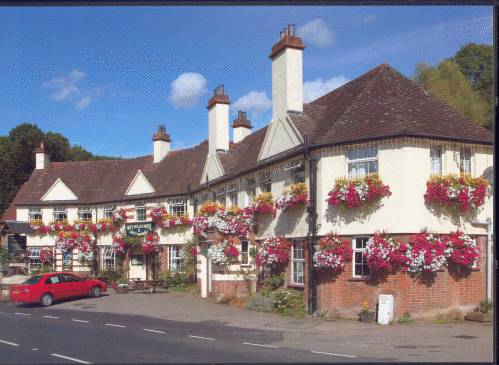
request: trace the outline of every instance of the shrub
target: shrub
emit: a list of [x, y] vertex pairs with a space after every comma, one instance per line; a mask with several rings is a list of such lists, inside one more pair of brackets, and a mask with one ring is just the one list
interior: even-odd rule
[[297, 290], [291, 289], [280, 289], [275, 292], [274, 297], [274, 308], [275, 312], [283, 315], [298, 318], [305, 316], [304, 297], [303, 292]]
[[264, 296], [258, 293], [252, 296], [251, 296], [246, 299], [245, 308], [251, 310], [253, 310], [259, 312], [272, 312], [274, 303], [274, 298], [271, 296]]
[[411, 317], [411, 315], [409, 311], [407, 311], [402, 314], [402, 315], [398, 320], [397, 322], [400, 324], [409, 324], [414, 322], [414, 321]]
[[183, 272], [177, 272], [163, 271], [158, 274], [159, 280], [163, 280], [169, 288], [174, 289], [183, 290], [189, 287], [193, 283], [189, 275]]
[[269, 296], [275, 291], [278, 289], [283, 287], [284, 285], [285, 280], [284, 273], [281, 273], [277, 275], [272, 275], [268, 277], [263, 280], [263, 286], [261, 292], [261, 294], [265, 296]]
[[474, 311], [478, 311], [482, 313], [487, 313], [491, 310], [493, 306], [492, 303], [487, 300], [482, 300], [476, 308], [477, 310]]
[[110, 283], [120, 278], [122, 276], [116, 271], [111, 269], [107, 269], [107, 270], [100, 271], [97, 276], [100, 277], [101, 277], [108, 281], [108, 283]]
[[8, 253], [8, 249], [5, 247], [0, 247], [0, 265], [7, 263], [9, 255]]

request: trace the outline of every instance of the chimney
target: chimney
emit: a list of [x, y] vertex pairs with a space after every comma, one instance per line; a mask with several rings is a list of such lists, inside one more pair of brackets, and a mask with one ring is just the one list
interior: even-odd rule
[[302, 55], [304, 47], [301, 38], [295, 36], [295, 27], [292, 23], [280, 33], [280, 38], [273, 47], [269, 57], [272, 61], [272, 119], [284, 118], [287, 111], [294, 111], [303, 112], [303, 68]]
[[50, 161], [49, 156], [46, 151], [43, 142], [41, 142], [39, 147], [38, 147], [34, 149], [35, 157], [35, 169], [40, 170], [45, 169], [48, 165]]
[[170, 144], [171, 140], [169, 135], [166, 133], [166, 129], [164, 125], [160, 124], [157, 131], [153, 136], [152, 141], [153, 139], [153, 150], [154, 148], [153, 157], [153, 162], [158, 163], [164, 159], [170, 151]]
[[234, 143], [238, 143], [249, 135], [251, 134], [252, 125], [251, 124], [250, 120], [247, 120], [246, 116], [246, 112], [240, 111], [238, 111], [238, 115], [237, 119], [234, 120], [232, 125], [233, 129], [233, 141]]
[[207, 107], [208, 111], [209, 127], [209, 155], [217, 154], [215, 153], [220, 150], [225, 151], [229, 151], [229, 105], [230, 103], [228, 95], [224, 94], [224, 85], [218, 85], [214, 90], [214, 96], [210, 99]]

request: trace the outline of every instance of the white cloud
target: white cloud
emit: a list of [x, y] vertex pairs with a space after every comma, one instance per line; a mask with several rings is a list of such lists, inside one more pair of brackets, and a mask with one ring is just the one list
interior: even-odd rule
[[256, 117], [260, 116], [263, 113], [271, 109], [272, 105], [271, 99], [267, 96], [265, 91], [251, 91], [243, 96], [239, 98], [233, 103], [231, 108], [234, 113], [239, 110], [249, 112], [247, 113], [251, 114]]
[[92, 100], [91, 96], [86, 96], [82, 98], [74, 103], [74, 104], [77, 109], [84, 109], [90, 104]]
[[355, 15], [353, 20], [354, 24], [368, 24], [372, 23], [376, 21], [377, 17], [375, 14], [357, 14], [359, 15]]
[[316, 18], [305, 24], [297, 28], [297, 34], [302, 37], [305, 42], [322, 48], [331, 46], [334, 41], [334, 33], [328, 28], [326, 23], [322, 19]]
[[207, 92], [206, 87], [207, 81], [201, 74], [190, 72], [188, 73], [184, 73], [178, 76], [171, 84], [171, 90], [169, 100], [175, 107], [191, 107], [197, 104], [200, 96]]
[[341, 75], [332, 78], [328, 80], [323, 80], [322, 78], [318, 78], [313, 81], [306, 81], [303, 85], [304, 102], [310, 102], [316, 99], [341, 86], [349, 81], [345, 76]]

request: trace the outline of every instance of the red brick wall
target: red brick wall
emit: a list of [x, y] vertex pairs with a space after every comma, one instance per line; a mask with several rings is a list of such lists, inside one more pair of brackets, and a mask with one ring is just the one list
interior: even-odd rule
[[[378, 283], [364, 280], [354, 279], [352, 275], [352, 262], [348, 262], [343, 272], [335, 277], [329, 271], [319, 271], [317, 278], [317, 309], [322, 310], [334, 310], [345, 316], [357, 316], [363, 301], [367, 301], [371, 310], [375, 309], [379, 294], [392, 294], [394, 298], [394, 313], [396, 318], [406, 311], [410, 312], [413, 317], [428, 317], [454, 307], [470, 307], [475, 305], [486, 297], [486, 237], [478, 237], [477, 242], [482, 253], [477, 268], [472, 270], [467, 278], [457, 278], [449, 273], [447, 267], [437, 273], [433, 283], [421, 282], [406, 273], [401, 272], [386, 276], [386, 281]], [[404, 241], [403, 237], [396, 237]]]
[[248, 289], [246, 283], [243, 281], [216, 281], [212, 280], [212, 290], [210, 294], [211, 298], [217, 298], [218, 294], [223, 293], [227, 298], [232, 297], [242, 297], [248, 295]]

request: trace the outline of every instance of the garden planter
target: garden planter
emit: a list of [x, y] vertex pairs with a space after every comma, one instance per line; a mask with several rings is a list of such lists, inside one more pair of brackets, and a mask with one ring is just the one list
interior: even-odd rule
[[374, 321], [375, 312], [366, 312], [364, 313], [360, 313], [359, 316], [359, 320], [362, 322], [370, 323]]
[[492, 322], [493, 318], [493, 313], [491, 312], [487, 313], [475, 312], [471, 312], [464, 316], [465, 320], [483, 322]]

